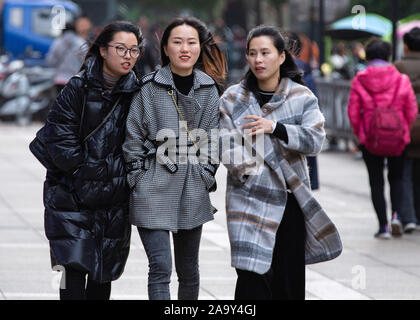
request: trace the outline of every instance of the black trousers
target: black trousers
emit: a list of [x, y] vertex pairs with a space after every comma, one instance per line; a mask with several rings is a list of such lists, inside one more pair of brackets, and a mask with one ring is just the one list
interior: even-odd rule
[[[369, 181], [371, 190], [371, 197], [378, 219], [380, 227], [384, 227], [388, 223], [387, 214], [386, 201], [384, 191], [384, 177], [385, 157], [371, 154], [365, 147], [361, 146], [362, 155], [366, 165], [369, 177]], [[393, 212], [399, 212], [401, 209], [402, 201], [403, 199], [401, 193], [403, 181], [403, 170], [405, 153], [400, 156], [392, 157], [387, 157], [388, 179], [390, 187], [390, 193], [392, 209]]]
[[268, 272], [262, 275], [254, 272], [244, 270], [236, 269], [238, 276], [235, 293], [235, 300], [305, 300], [305, 238], [306, 234], [303, 214], [295, 198], [292, 194], [288, 194], [288, 198], [283, 218], [276, 234], [276, 239], [271, 267]]
[[86, 282], [87, 273], [76, 270], [70, 268], [66, 268], [63, 276], [65, 276], [65, 289], [60, 289], [60, 300], [109, 300], [110, 296], [111, 288], [111, 282], [103, 283], [99, 283], [88, 279]]
[[416, 158], [417, 159], [413, 159], [413, 169], [412, 176], [413, 182], [412, 180], [413, 188], [413, 195], [415, 211], [416, 216], [417, 220], [417, 224], [420, 224], [420, 159]]

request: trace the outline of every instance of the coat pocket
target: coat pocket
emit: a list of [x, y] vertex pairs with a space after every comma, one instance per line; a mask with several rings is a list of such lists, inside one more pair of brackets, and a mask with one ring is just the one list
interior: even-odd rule
[[99, 161], [97, 162], [86, 162], [72, 177], [72, 184], [76, 198], [81, 205], [89, 207], [102, 206], [110, 201], [104, 198], [104, 189], [112, 187], [107, 182], [107, 167], [105, 161]]

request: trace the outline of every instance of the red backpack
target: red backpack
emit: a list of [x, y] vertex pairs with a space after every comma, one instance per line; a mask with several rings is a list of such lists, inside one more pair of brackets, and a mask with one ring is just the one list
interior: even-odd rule
[[371, 95], [371, 97], [374, 104], [374, 111], [370, 123], [369, 128], [366, 129], [366, 138], [365, 147], [371, 154], [382, 156], [400, 156], [406, 147], [406, 143], [404, 141], [404, 119], [402, 119], [398, 110], [394, 105], [395, 99], [398, 92], [399, 86], [397, 86], [391, 104], [379, 108]]

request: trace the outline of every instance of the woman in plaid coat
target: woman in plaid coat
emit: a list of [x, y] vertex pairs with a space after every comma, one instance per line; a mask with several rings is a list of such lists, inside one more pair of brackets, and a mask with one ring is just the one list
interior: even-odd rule
[[[228, 228], [231, 246], [232, 266], [236, 268], [238, 277], [234, 299], [305, 299], [305, 264], [329, 260], [338, 256], [342, 249], [341, 242], [337, 230], [311, 193], [306, 157], [320, 152], [325, 137], [323, 116], [319, 110], [317, 99], [308, 88], [302, 85], [301, 76], [290, 54], [285, 48], [285, 42], [278, 30], [272, 27], [259, 26], [250, 31], [247, 41], [247, 56], [249, 69], [242, 82], [227, 89], [220, 100], [221, 157], [228, 170], [226, 205]], [[242, 154], [241, 161], [233, 161], [228, 157], [233, 154]], [[228, 141], [233, 137], [233, 143]]]
[[219, 118], [218, 101], [219, 97], [217, 83], [222, 81], [225, 75], [225, 62], [224, 57], [204, 24], [195, 18], [177, 18], [168, 26], [162, 36], [161, 47], [162, 69], [143, 77], [141, 90], [134, 98], [128, 115], [126, 140], [123, 146], [124, 154], [128, 169], [128, 181], [132, 190], [130, 198], [130, 212], [131, 222], [137, 226], [149, 260], [149, 272], [148, 289], [149, 299], [170, 299], [169, 285], [172, 269], [169, 230], [173, 233], [175, 253], [175, 264], [179, 282], [178, 299], [197, 300], [199, 289], [198, 254], [202, 227], [204, 223], [213, 219], [214, 209], [210, 203], [209, 192], [216, 189], [214, 176], [217, 168], [217, 152], [212, 154], [206, 146], [213, 149], [218, 137], [210, 130], [218, 128]]

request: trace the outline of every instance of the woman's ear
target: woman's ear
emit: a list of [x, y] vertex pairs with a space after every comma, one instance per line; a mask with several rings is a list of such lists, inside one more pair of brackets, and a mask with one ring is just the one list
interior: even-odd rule
[[286, 54], [285, 51], [283, 51], [280, 56], [280, 64], [281, 66], [284, 62], [286, 58]]
[[167, 46], [163, 46], [164, 52], [166, 56], [168, 56], [167, 51]]
[[103, 59], [105, 59], [107, 51], [107, 48], [105, 47], [101, 47], [99, 48], [100, 54], [101, 55]]

